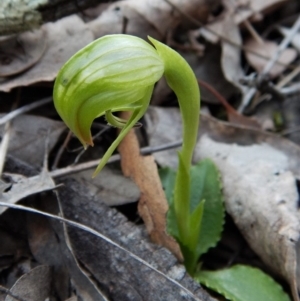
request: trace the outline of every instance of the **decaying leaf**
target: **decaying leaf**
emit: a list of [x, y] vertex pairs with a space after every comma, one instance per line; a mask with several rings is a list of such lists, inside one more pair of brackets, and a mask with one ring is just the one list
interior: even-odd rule
[[23, 34], [4, 37], [0, 38], [0, 77], [5, 77], [15, 75], [24, 71], [28, 69], [38, 62], [44, 53], [46, 49], [47, 43], [47, 38], [44, 30], [42, 29], [23, 33]]
[[[12, 155], [29, 164], [39, 169], [43, 163], [45, 151], [45, 142], [48, 138], [48, 149], [51, 150], [66, 127], [62, 122], [49, 119], [41, 116], [25, 115], [20, 115], [12, 121], [8, 151]], [[0, 126], [0, 134], [2, 137], [4, 130], [4, 126]]]
[[[265, 57], [270, 58], [278, 51], [278, 46], [275, 42], [269, 41], [264, 41], [261, 43], [253, 38], [249, 38], [245, 43], [244, 46], [248, 49]], [[292, 48], [286, 48], [280, 56], [278, 60], [281, 64], [275, 64], [270, 71], [268, 75], [273, 78], [278, 76], [285, 70], [287, 65], [294, 61], [297, 56], [297, 51]], [[265, 58], [257, 56], [257, 55], [247, 51], [245, 54], [249, 64], [259, 73], [263, 71], [268, 62]]]
[[176, 257], [182, 260], [182, 256], [179, 247], [174, 239], [166, 234], [166, 215], [168, 208], [167, 202], [160, 180], [155, 162], [153, 156], [144, 156], [140, 155], [139, 143], [135, 134], [132, 130], [123, 140], [118, 148], [121, 155], [121, 164], [124, 175], [132, 178], [139, 188], [141, 192], [141, 196], [139, 201], [138, 210], [140, 215], [144, 221], [148, 232], [152, 240], [157, 243], [166, 247], [174, 253]]
[[0, 83], [0, 91], [8, 92], [15, 87], [26, 86], [44, 81], [52, 81], [56, 76], [61, 67], [72, 55], [92, 41], [93, 41], [94, 37], [92, 33], [78, 16], [74, 15], [62, 19], [54, 23], [45, 24], [42, 28], [45, 32], [47, 37], [47, 48], [41, 60], [26, 72], [12, 78], [6, 79]]
[[[39, 266], [34, 268], [28, 273], [24, 274], [14, 285], [10, 290], [12, 294], [24, 300], [36, 301], [40, 301], [44, 300], [49, 297], [50, 292], [51, 280], [51, 268], [48, 266]], [[5, 299], [5, 301], [15, 301], [16, 299], [9, 295]]]
[[[238, 227], [252, 248], [270, 268], [283, 277], [289, 282], [296, 301], [299, 269], [298, 262], [300, 254], [299, 242], [300, 230], [300, 219], [298, 207], [298, 201], [299, 197], [296, 183], [300, 176], [300, 150], [298, 146], [289, 141], [271, 134], [252, 129], [227, 124], [202, 115], [199, 140], [195, 151], [194, 162], [204, 158], [211, 158], [217, 165], [222, 175], [225, 197], [226, 208], [235, 221]], [[180, 112], [173, 109], [151, 108], [146, 117], [153, 121], [148, 123], [148, 132], [150, 136], [150, 145], [165, 141], [176, 140], [178, 133], [173, 136], [174, 132], [164, 130], [165, 123], [171, 118], [175, 124], [180, 123]], [[162, 156], [162, 154], [154, 154], [157, 161], [163, 165], [172, 165], [177, 153]]]

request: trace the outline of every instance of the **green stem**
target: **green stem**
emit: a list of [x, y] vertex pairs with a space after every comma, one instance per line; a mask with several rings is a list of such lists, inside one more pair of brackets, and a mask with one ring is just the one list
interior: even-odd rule
[[187, 243], [190, 231], [189, 227], [190, 205], [190, 171], [192, 158], [197, 139], [199, 123], [200, 103], [200, 94], [197, 80], [192, 70], [188, 64], [178, 53], [167, 46], [149, 37], [150, 41], [153, 43], [164, 63], [164, 74], [168, 84], [175, 93], [178, 99], [183, 122], [183, 144], [182, 149], [179, 153], [179, 166], [176, 178], [174, 196], [174, 203], [176, 216], [179, 230], [180, 238], [183, 244]]

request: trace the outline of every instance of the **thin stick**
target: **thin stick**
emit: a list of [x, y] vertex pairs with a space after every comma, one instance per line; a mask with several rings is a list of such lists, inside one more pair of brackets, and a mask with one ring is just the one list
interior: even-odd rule
[[283, 88], [279, 91], [284, 95], [288, 95], [295, 94], [300, 92], [300, 83], [296, 83], [288, 87]]
[[68, 131], [68, 133], [63, 143], [59, 149], [57, 153], [53, 164], [51, 170], [56, 169], [59, 162], [63, 153], [69, 142], [72, 136], [72, 132], [70, 131]]
[[294, 79], [300, 72], [300, 65], [296, 68], [290, 73], [284, 77], [281, 81], [276, 84], [276, 88], [280, 89], [281, 88], [282, 88], [288, 83]]
[[259, 35], [252, 25], [248, 20], [244, 20], [243, 23], [254, 39], [260, 44], [264, 44], [264, 41], [263, 40]]
[[209, 84], [206, 82], [199, 79], [197, 79], [199, 85], [203, 87], [208, 90], [211, 94], [215, 96], [218, 100], [225, 108], [227, 112], [228, 113], [239, 114], [227, 101], [220, 93]]
[[[89, 169], [94, 168], [99, 165], [99, 159], [95, 160], [75, 165], [67, 166], [67, 167], [55, 170], [49, 172], [49, 175], [54, 178], [56, 178], [79, 172], [85, 170]], [[161, 151], [174, 148], [179, 147], [183, 144], [181, 140], [154, 147], [145, 147], [141, 149], [141, 154], [144, 155], [150, 154], [152, 153]], [[109, 158], [108, 163], [118, 162], [121, 158], [120, 154], [116, 154], [112, 156]]]
[[292, 40], [297, 32], [299, 31], [300, 27], [300, 16], [299, 16], [289, 33], [283, 40], [280, 44], [277, 51], [270, 60], [265, 67], [260, 75], [260, 78], [262, 78], [270, 72], [274, 65], [278, 60], [283, 51], [285, 50]]

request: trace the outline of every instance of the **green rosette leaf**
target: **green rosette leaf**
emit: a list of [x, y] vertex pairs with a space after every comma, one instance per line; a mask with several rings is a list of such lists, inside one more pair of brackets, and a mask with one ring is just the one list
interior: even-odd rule
[[221, 188], [220, 175], [214, 163], [210, 159], [201, 161], [190, 169], [191, 189], [189, 220], [189, 235], [185, 237], [185, 241], [181, 239], [176, 218], [175, 210], [174, 206], [173, 193], [175, 185], [176, 172], [169, 168], [160, 169], [160, 176], [169, 204], [169, 209], [167, 217], [167, 232], [171, 235], [178, 241], [185, 259], [185, 265], [189, 273], [193, 274], [196, 270], [197, 263], [201, 255], [205, 253], [209, 248], [215, 246], [220, 239], [223, 228], [225, 211], [224, 208]]
[[249, 266], [239, 265], [235, 265], [235, 266], [225, 269], [217, 271], [202, 271], [198, 272], [194, 279], [211, 290], [213, 290], [222, 295], [228, 300], [235, 301], [290, 301], [289, 295], [283, 291], [282, 287], [269, 276], [260, 270]]

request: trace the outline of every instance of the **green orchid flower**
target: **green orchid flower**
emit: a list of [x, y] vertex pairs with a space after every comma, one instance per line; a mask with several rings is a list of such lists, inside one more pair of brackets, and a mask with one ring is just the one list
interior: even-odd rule
[[[179, 153], [179, 166], [176, 178], [176, 184], [174, 194], [174, 203], [179, 232], [179, 237], [176, 237], [184, 254], [189, 254], [191, 248], [195, 247], [195, 241], [200, 230], [199, 221], [202, 215], [203, 204], [198, 206], [194, 211], [190, 213], [190, 170], [193, 151], [196, 143], [199, 123], [200, 101], [199, 87], [195, 76], [189, 65], [178, 53], [162, 43], [149, 37], [153, 46], [140, 38], [128, 35], [119, 34], [105, 36], [88, 45], [73, 56], [61, 69], [55, 82], [53, 98], [56, 109], [63, 120], [84, 146], [93, 145], [90, 129], [92, 123], [95, 118], [105, 115], [107, 122], [113, 126], [121, 128], [120, 133], [101, 160], [93, 176], [101, 170], [120, 142], [129, 131], [145, 113], [148, 107], [155, 83], [164, 75], [169, 86], [175, 93], [178, 99], [183, 122], [183, 142], [182, 149]], [[113, 114], [120, 111], [132, 111], [131, 117], [127, 121], [117, 117]]]

